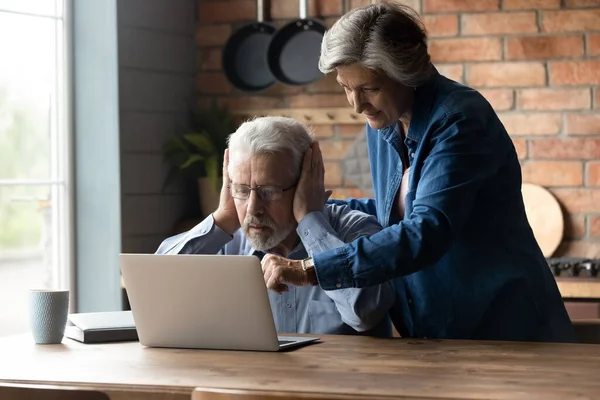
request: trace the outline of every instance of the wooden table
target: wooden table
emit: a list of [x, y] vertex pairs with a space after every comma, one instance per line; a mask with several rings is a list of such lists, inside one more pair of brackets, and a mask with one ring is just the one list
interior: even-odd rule
[[66, 339], [59, 345], [35, 345], [28, 334], [0, 339], [0, 381], [24, 384], [49, 384], [93, 388], [107, 392], [114, 399], [136, 398], [152, 399], [189, 399], [192, 389], [197, 386], [242, 389], [297, 391], [329, 394], [347, 393], [405, 399], [587, 399], [600, 398], [600, 345], [518, 343], [470, 341], [390, 339], [323, 335], [321, 343], [286, 352], [271, 353], [145, 348], [137, 342], [86, 345]]

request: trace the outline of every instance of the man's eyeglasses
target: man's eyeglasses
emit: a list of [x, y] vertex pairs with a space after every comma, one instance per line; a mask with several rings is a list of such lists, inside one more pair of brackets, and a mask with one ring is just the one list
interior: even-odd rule
[[264, 201], [275, 201], [281, 199], [283, 196], [283, 192], [284, 192], [296, 186], [296, 184], [285, 188], [280, 186], [258, 186], [253, 188], [247, 185], [242, 184], [230, 183], [229, 186], [232, 197], [239, 200], [246, 200], [250, 197], [251, 191], [255, 191], [260, 199]]

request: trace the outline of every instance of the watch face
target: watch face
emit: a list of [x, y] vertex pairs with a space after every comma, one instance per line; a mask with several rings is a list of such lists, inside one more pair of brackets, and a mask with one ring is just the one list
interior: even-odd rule
[[314, 268], [314, 263], [312, 258], [309, 258], [302, 260], [302, 267], [306, 272], [306, 270]]

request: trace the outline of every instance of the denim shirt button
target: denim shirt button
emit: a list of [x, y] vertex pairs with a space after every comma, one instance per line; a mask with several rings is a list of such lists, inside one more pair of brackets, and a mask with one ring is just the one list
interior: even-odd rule
[[308, 236], [309, 234], [309, 230], [307, 229], [308, 230], [304, 230], [304, 232], [303, 232], [305, 236]]
[[411, 158], [414, 158], [415, 157], [415, 153], [413, 151], [411, 154]]
[[413, 302], [412, 298], [409, 297], [408, 300], [408, 304], [412, 304]]
[[341, 286], [341, 283], [338, 282], [336, 285], [337, 288], [341, 288], [342, 284]]
[[293, 305], [289, 302], [286, 302], [285, 305], [287, 308], [291, 308], [292, 306]]

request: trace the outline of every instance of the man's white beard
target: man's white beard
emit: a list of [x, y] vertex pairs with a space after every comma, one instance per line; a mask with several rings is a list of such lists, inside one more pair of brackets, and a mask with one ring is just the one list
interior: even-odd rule
[[[276, 228], [275, 223], [268, 216], [259, 217], [247, 215], [242, 225], [242, 229], [253, 248], [258, 251], [266, 251], [278, 246], [281, 242], [287, 238], [294, 229], [294, 225], [292, 224], [283, 228]], [[267, 232], [252, 234], [249, 231], [250, 225], [258, 225], [270, 228]]]

